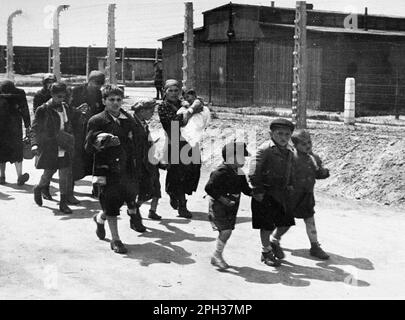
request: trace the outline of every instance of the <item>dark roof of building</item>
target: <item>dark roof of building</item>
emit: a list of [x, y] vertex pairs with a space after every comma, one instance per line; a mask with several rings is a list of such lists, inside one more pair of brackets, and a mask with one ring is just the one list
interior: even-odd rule
[[[258, 8], [259, 7], [265, 8], [269, 8], [295, 11], [295, 8], [287, 7], [275, 7], [259, 5], [241, 4], [236, 3], [232, 3], [232, 7]], [[337, 11], [321, 10], [312, 9], [308, 9], [308, 11], [314, 12], [325, 13], [330, 13], [346, 15], [351, 14], [350, 12]], [[381, 17], [388, 18], [401, 19], [405, 19], [405, 17], [403, 16], [388, 15], [374, 14], [370, 14], [370, 11], [368, 14], [369, 17]], [[209, 13], [211, 12], [220, 10], [229, 6], [230, 4], [228, 3], [221, 6], [213, 8], [203, 12], [203, 14]], [[360, 15], [364, 13], [360, 12], [355, 13]]]
[[[180, 32], [182, 33], [179, 33], [172, 35], [162, 38], [158, 39], [158, 41], [162, 41], [167, 40], [171, 38], [175, 38], [176, 37], [181, 36], [185, 33], [184, 32]], [[194, 30], [194, 35], [197, 31], [198, 32], [202, 31], [204, 27], [200, 27], [192, 29]]]

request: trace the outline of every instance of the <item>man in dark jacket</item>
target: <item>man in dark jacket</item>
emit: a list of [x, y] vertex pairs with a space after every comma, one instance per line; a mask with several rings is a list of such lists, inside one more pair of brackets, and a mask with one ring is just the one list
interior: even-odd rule
[[36, 154], [35, 165], [37, 169], [44, 169], [44, 172], [39, 182], [34, 188], [34, 201], [40, 206], [42, 206], [42, 189], [48, 186], [54, 173], [59, 169], [59, 176], [60, 198], [59, 208], [61, 212], [68, 214], [72, 213], [71, 209], [68, 207], [68, 203], [77, 203], [73, 195], [71, 168], [71, 162], [74, 145], [74, 138], [72, 134], [72, 124], [76, 121], [79, 111], [72, 110], [68, 108], [64, 101], [67, 93], [67, 88], [65, 84], [61, 83], [54, 83], [51, 87], [51, 99], [36, 110], [35, 116], [32, 127], [31, 138], [32, 152]]
[[88, 120], [94, 115], [104, 110], [101, 92], [100, 90], [105, 81], [105, 76], [101, 71], [90, 71], [88, 83], [75, 87], [72, 90], [69, 104], [71, 108], [75, 109], [81, 106], [87, 106], [87, 112], [82, 114], [79, 121], [73, 126], [73, 132], [75, 139], [75, 149], [72, 166], [73, 176], [73, 181], [79, 180], [88, 175], [92, 175], [92, 157], [85, 152], [84, 145]]
[[[126, 202], [128, 209], [128, 214], [131, 218], [130, 225], [132, 225], [140, 222], [136, 214], [136, 198], [138, 191], [138, 186], [136, 180], [136, 176], [134, 158], [134, 143], [133, 139], [134, 131], [134, 118], [121, 108], [124, 95], [121, 89], [113, 85], [108, 85], [103, 88], [102, 94], [105, 110], [91, 117], [88, 123], [88, 127], [85, 145], [85, 149], [94, 157], [95, 169], [99, 168], [105, 168], [104, 178], [94, 181], [100, 185], [100, 190], [99, 200], [103, 211], [93, 217], [97, 225], [97, 229], [96, 233], [99, 239], [105, 239], [104, 221], [107, 220], [111, 233], [112, 240], [110, 244], [112, 250], [117, 253], [126, 253], [127, 249], [121, 241], [118, 233], [117, 216], [119, 216], [121, 206]], [[119, 145], [116, 153], [105, 153], [97, 148], [98, 136], [105, 133], [110, 134], [119, 139]], [[100, 163], [100, 158], [105, 160], [105, 164]], [[94, 177], [98, 176], [98, 172], [93, 172]]]

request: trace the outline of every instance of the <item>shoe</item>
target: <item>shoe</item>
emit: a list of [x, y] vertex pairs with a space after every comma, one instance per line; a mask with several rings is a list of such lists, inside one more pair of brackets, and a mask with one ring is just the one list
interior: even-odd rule
[[274, 256], [273, 252], [269, 251], [270, 252], [262, 252], [261, 259], [261, 261], [265, 263], [266, 265], [276, 267], [281, 265], [281, 262]]
[[27, 182], [28, 181], [30, 176], [29, 175], [28, 173], [26, 173], [22, 174], [22, 175], [18, 177], [17, 181], [17, 185], [21, 186], [25, 184], [25, 182]]
[[142, 224], [142, 218], [139, 212], [139, 210], [138, 208], [135, 214], [130, 214], [128, 210], [128, 214], [130, 217], [130, 228], [138, 232], [142, 232], [141, 233], [146, 231], [146, 227]]
[[183, 201], [185, 202], [179, 203], [178, 214], [178, 216], [181, 217], [191, 219], [192, 217], [192, 215], [190, 211], [188, 210], [186, 205], [187, 201]]
[[161, 218], [161, 216], [157, 214], [156, 213], [154, 210], [149, 210], [148, 218], [152, 219], [153, 220], [160, 220]]
[[97, 214], [95, 214], [94, 216], [93, 214], [93, 219], [97, 226], [96, 233], [97, 237], [101, 240], [104, 240], [106, 235], [104, 224], [98, 223], [97, 220]]
[[1, 177], [0, 178], [0, 185], [5, 185], [6, 183], [5, 177], [3, 176]]
[[127, 253], [127, 249], [121, 241], [122, 240], [113, 240], [110, 242], [110, 246], [112, 250], [116, 253], [123, 254]]
[[72, 212], [72, 211], [67, 204], [67, 197], [65, 195], [61, 195], [61, 197], [59, 205], [59, 209], [62, 213], [67, 214], [71, 214]]
[[50, 193], [49, 186], [49, 185], [47, 186], [43, 188], [42, 187], [41, 193], [42, 191], [42, 197], [43, 199], [53, 201], [53, 199]]
[[279, 259], [284, 259], [285, 257], [285, 255], [279, 243], [275, 242], [271, 242], [271, 247], [276, 258]]
[[36, 186], [34, 186], [33, 190], [34, 196], [34, 200], [35, 202], [38, 206], [42, 206], [43, 202], [42, 201], [42, 193], [40, 188], [37, 184]]
[[67, 202], [70, 204], [75, 205], [80, 204], [80, 201], [78, 199], [73, 196], [75, 195], [69, 195], [67, 198]]
[[170, 197], [170, 204], [173, 209], [177, 210], [179, 206], [179, 204], [178, 200], [172, 197]]
[[319, 244], [314, 245], [314, 243], [311, 247], [310, 251], [310, 255], [316, 257], [320, 259], [325, 260], [329, 259], [330, 256], [321, 248]]
[[229, 268], [229, 266], [225, 261], [221, 255], [214, 254], [211, 258], [211, 264], [220, 268], [221, 269], [225, 269]]

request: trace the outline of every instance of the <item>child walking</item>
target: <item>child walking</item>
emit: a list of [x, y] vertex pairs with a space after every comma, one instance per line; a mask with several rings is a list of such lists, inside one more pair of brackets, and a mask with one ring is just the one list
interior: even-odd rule
[[324, 179], [329, 177], [329, 170], [323, 167], [321, 159], [312, 152], [312, 142], [309, 132], [305, 130], [299, 130], [294, 132], [291, 138], [295, 148], [293, 166], [294, 176], [294, 180], [293, 184], [294, 190], [292, 197], [293, 211], [295, 218], [299, 218], [304, 220], [306, 227], [306, 231], [311, 245], [310, 254], [320, 259], [327, 260], [330, 256], [322, 250], [318, 241], [316, 226], [315, 227], [314, 210], [315, 203], [314, 194], [315, 179]]
[[233, 141], [225, 145], [222, 150], [222, 155], [224, 162], [211, 173], [210, 178], [204, 189], [211, 198], [209, 202], [209, 214], [208, 216], [214, 230], [219, 232], [218, 238], [216, 244], [216, 249], [211, 259], [211, 264], [225, 270], [228, 266], [223, 257], [223, 250], [235, 226], [237, 213], [239, 207], [241, 191], [246, 195], [251, 196], [252, 191], [247, 182], [246, 176], [241, 169], [245, 163], [245, 157], [250, 155], [246, 148], [246, 144]]

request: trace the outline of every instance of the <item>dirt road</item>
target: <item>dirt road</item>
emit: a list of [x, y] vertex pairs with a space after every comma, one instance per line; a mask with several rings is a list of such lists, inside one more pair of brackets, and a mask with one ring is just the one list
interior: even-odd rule
[[[232, 268], [222, 273], [210, 265], [209, 258], [214, 248], [216, 236], [206, 218], [207, 200], [203, 198], [203, 189], [208, 173], [204, 170], [200, 183], [200, 191], [188, 202], [194, 215], [192, 220], [179, 219], [169, 205], [167, 195], [163, 196], [158, 212], [164, 217], [160, 222], [143, 219], [149, 231], [141, 235], [129, 229], [129, 218], [122, 209], [119, 227], [123, 242], [127, 244], [129, 251], [127, 255], [117, 255], [110, 250], [108, 241], [101, 241], [96, 238], [94, 221], [90, 218], [99, 208], [98, 202], [89, 196], [90, 180], [83, 180], [76, 189], [78, 197], [82, 202], [71, 215], [60, 215], [57, 210], [57, 202], [44, 201], [42, 209], [33, 203], [32, 187], [38, 180], [41, 172], [33, 168], [33, 160], [25, 161], [25, 170], [32, 173], [27, 185], [19, 188], [15, 183], [16, 179], [14, 166], [7, 164], [7, 185], [0, 186], [0, 224], [2, 228], [0, 235], [0, 299], [348, 299], [405, 298], [405, 253], [403, 249], [405, 224], [405, 215], [397, 209], [334, 198], [317, 193], [317, 222], [320, 240], [325, 250], [331, 254], [331, 259], [325, 262], [311, 258], [308, 253], [308, 244], [303, 223], [299, 221], [283, 239], [282, 244], [286, 251], [286, 260], [278, 269], [265, 266], [260, 261], [260, 242], [258, 232], [251, 229], [249, 198], [243, 197], [237, 227], [223, 255]], [[148, 210], [146, 205], [141, 209], [145, 218]], [[51, 186], [58, 185], [56, 178]], [[161, 171], [162, 184], [165, 173]]]

